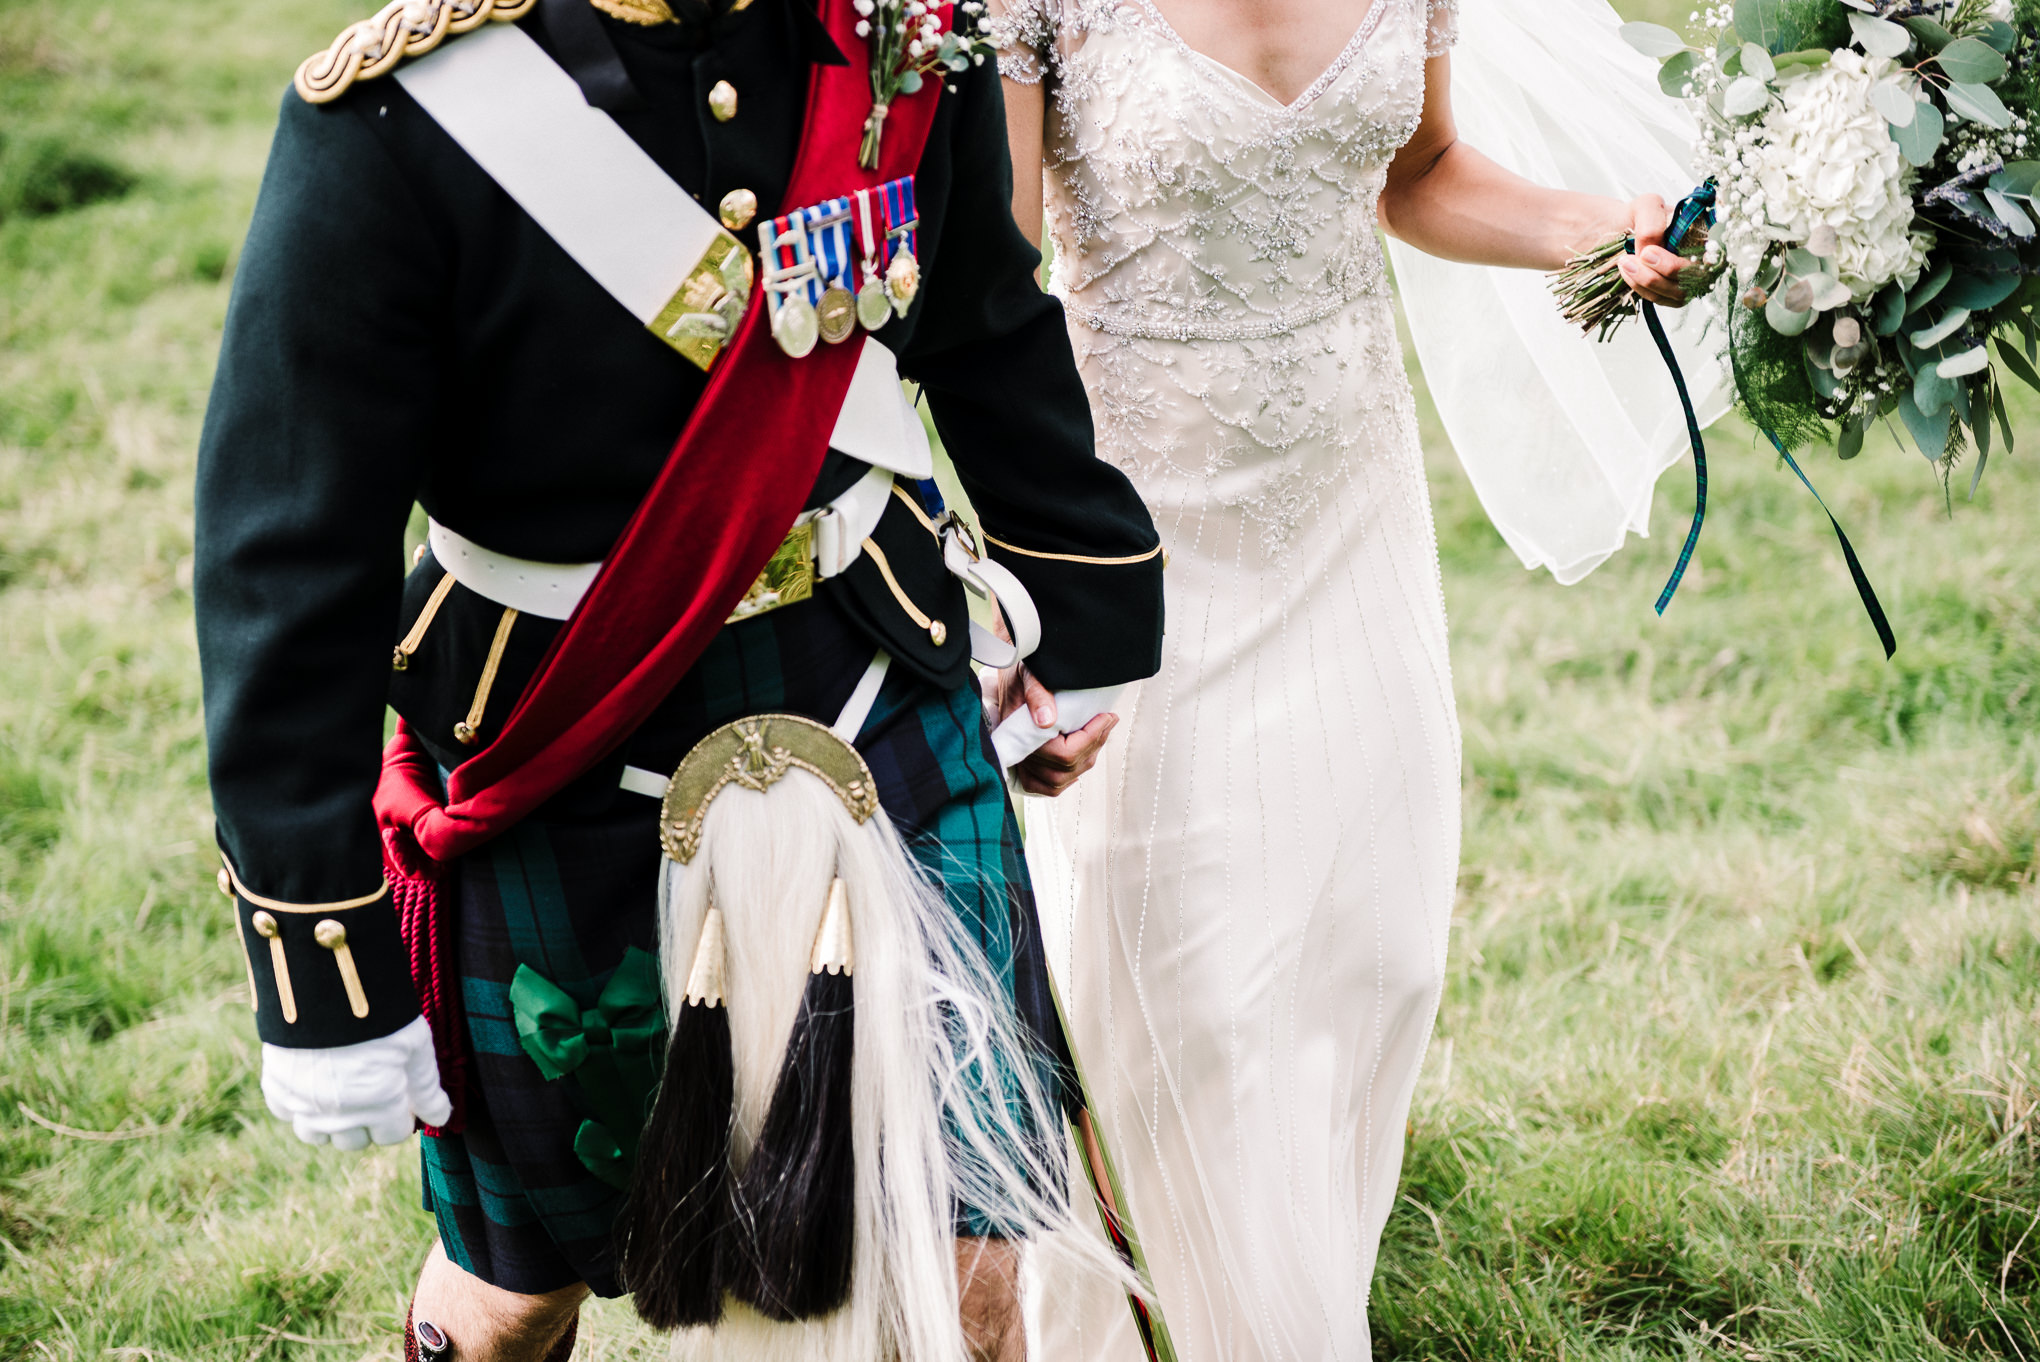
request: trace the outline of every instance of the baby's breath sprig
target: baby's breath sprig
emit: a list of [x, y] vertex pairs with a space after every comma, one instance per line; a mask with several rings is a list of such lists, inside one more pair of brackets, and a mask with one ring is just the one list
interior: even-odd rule
[[856, 34], [868, 40], [871, 60], [870, 75], [873, 105], [864, 127], [859, 162], [864, 169], [876, 169], [885, 119], [895, 98], [919, 92], [929, 74], [960, 72], [973, 65], [981, 65], [992, 50], [979, 33], [984, 6], [981, 0], [853, 0], [859, 17]]

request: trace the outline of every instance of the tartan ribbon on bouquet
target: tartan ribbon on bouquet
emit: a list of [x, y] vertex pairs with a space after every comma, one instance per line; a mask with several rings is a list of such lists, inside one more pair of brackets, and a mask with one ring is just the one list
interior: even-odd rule
[[[1656, 602], [1655, 611], [1661, 616], [1678, 588], [1694, 554], [1705, 518], [1708, 478], [1704, 440], [1683, 375], [1654, 304], [1639, 299], [1640, 310], [1654, 342], [1673, 379], [1685, 419], [1695, 467], [1696, 497], [1693, 519], [1670, 577]], [[1887, 659], [1895, 654], [1896, 640], [1880, 602], [1845, 531], [1787, 447], [1771, 429], [1760, 427], [1780, 456], [1827, 514], [1863, 605], [1877, 633]], [[1696, 229], [1703, 232], [1713, 223], [1716, 197], [1716, 185], [1711, 179], [1680, 201], [1666, 233], [1666, 248], [1677, 253]], [[1634, 251], [1633, 237], [1626, 242], [1626, 250]]]

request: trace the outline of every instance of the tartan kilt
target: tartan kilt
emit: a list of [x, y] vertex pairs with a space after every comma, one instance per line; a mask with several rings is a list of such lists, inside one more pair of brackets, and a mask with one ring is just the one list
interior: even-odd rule
[[[573, 1145], [589, 1109], [572, 1076], [548, 1082], [521, 1046], [509, 994], [518, 966], [527, 965], [585, 1007], [591, 1007], [629, 948], [656, 952], [656, 906], [660, 868], [657, 800], [617, 789], [624, 764], [670, 772], [697, 740], [724, 723], [755, 713], [786, 711], [833, 723], [875, 650], [868, 638], [823, 596], [725, 628], [657, 714], [622, 749], [514, 829], [465, 858], [459, 868], [457, 960], [469, 1048], [468, 1123], [463, 1133], [422, 1138], [423, 1196], [450, 1259], [485, 1281], [512, 1292], [538, 1295], [582, 1280], [599, 1296], [620, 1296], [611, 1234], [623, 1195], [584, 1166]], [[1035, 906], [1015, 819], [974, 688], [940, 689], [895, 661], [856, 743], [903, 840], [978, 939], [1023, 1027], [1040, 1044], [1040, 1070], [1058, 1101], [1068, 1059], [1049, 989]], [[958, 1233], [989, 1232], [978, 1213], [958, 1207]]]

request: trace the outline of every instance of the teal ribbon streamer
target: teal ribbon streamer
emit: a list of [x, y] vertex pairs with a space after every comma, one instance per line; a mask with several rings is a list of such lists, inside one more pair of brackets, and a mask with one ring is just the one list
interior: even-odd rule
[[[1661, 617], [1688, 568], [1705, 520], [1708, 479], [1704, 441], [1684, 378], [1654, 305], [1639, 299], [1647, 327], [1673, 379], [1687, 426], [1696, 472], [1696, 499], [1693, 519], [1674, 568], [1654, 607]], [[1896, 644], [1888, 619], [1849, 539], [1830, 509], [1784, 444], [1767, 428], [1762, 432], [1828, 516], [1841, 547], [1860, 598], [1879, 637], [1887, 661], [1895, 654]], [[1712, 217], [1716, 185], [1710, 180], [1680, 202], [1666, 235], [1667, 248], [1676, 251], [1689, 230]], [[1633, 237], [1628, 248], [1635, 251]]]
[[1771, 430], [1765, 429], [1764, 433], [1791, 470], [1814, 497], [1828, 517], [1838, 540], [1860, 598], [1878, 634], [1887, 661], [1896, 653], [1895, 637], [1884, 611], [1846, 534], [1833, 514], [1784, 444]]
[[1705, 447], [1697, 417], [1682, 373], [1654, 305], [1642, 300], [1641, 308], [1646, 324], [1673, 378], [1687, 426], [1696, 472], [1696, 500], [1692, 521], [1674, 568], [1655, 605], [1655, 612], [1661, 616], [1675, 593], [1695, 552], [1705, 517], [1708, 481]]

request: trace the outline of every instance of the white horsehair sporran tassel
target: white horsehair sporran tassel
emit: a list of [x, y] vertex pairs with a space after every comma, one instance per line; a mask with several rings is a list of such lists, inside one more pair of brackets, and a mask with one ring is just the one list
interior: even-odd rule
[[[725, 1219], [697, 1216], [692, 1228], [715, 1228], [716, 1299], [662, 1311], [633, 1274], [635, 1241], [626, 1241], [625, 1276], [647, 1318], [671, 1328], [675, 1358], [853, 1362], [965, 1362], [953, 1252], [958, 1201], [987, 1214], [1005, 1235], [1117, 1278], [1119, 1265], [1071, 1214], [1060, 1140], [1061, 1115], [1037, 1080], [1031, 1049], [976, 939], [909, 854], [878, 804], [872, 776], [854, 747], [821, 725], [795, 715], [741, 719], [704, 739], [676, 770], [662, 810], [661, 964], [675, 1030], [655, 1116], [716, 1107], [717, 1093], [688, 1090], [710, 1067], [696, 1050], [707, 1017], [726, 1018], [728, 1070]], [[643, 1163], [702, 1146], [647, 1130], [625, 1223], [690, 1232], [668, 1206], [648, 1205], [717, 1182], [698, 1169], [687, 1182]], [[671, 1259], [698, 1252], [666, 1235], [648, 1246]], [[665, 1271], [650, 1286], [699, 1286], [699, 1277]]]

